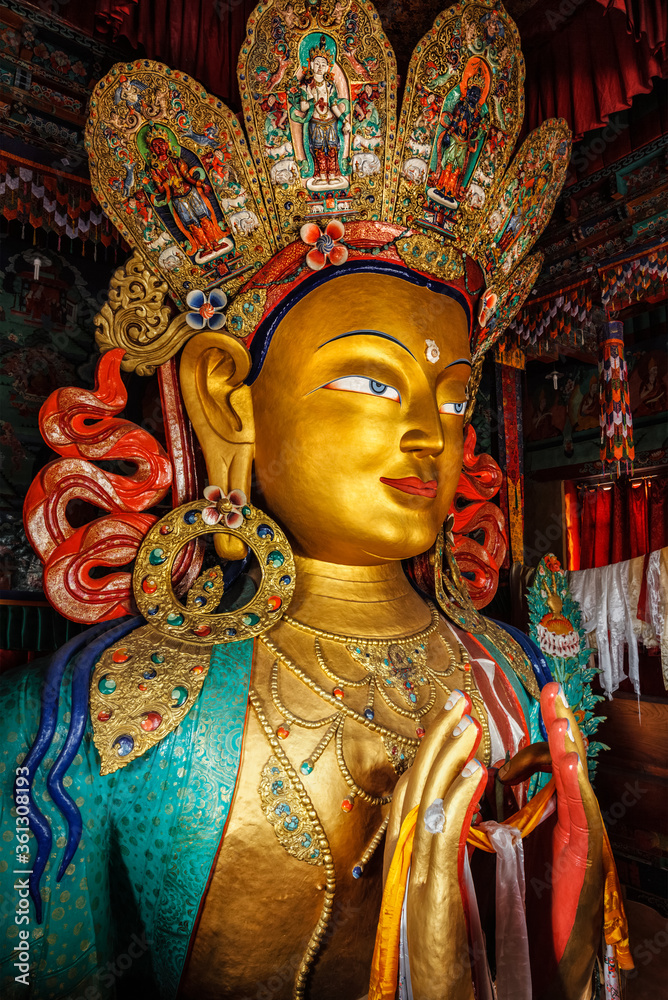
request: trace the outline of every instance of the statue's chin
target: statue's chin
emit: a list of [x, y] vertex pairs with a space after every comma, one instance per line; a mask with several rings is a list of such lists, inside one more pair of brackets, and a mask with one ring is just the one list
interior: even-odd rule
[[433, 546], [436, 539], [437, 529], [432, 531], [419, 530], [409, 535], [404, 531], [357, 534], [345, 536], [343, 532], [337, 537], [322, 536], [318, 538], [305, 534], [298, 527], [293, 533], [288, 526], [286, 530], [296, 556], [345, 565], [360, 566], [377, 565], [407, 560], [426, 552]]

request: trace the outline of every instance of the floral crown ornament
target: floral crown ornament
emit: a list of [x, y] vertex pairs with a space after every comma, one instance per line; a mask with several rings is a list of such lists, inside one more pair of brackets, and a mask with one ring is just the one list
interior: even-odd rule
[[[467, 305], [474, 362], [499, 338], [525, 300], [540, 269], [542, 256], [528, 253], [546, 226], [563, 183], [570, 154], [570, 132], [564, 120], [549, 120], [528, 135], [511, 163], [524, 112], [524, 65], [517, 28], [497, 0], [463, 0], [442, 13], [414, 51], [409, 65], [401, 109], [397, 115], [397, 75], [393, 52], [370, 0], [265, 0], [251, 13], [238, 67], [245, 130], [224, 104], [187, 76], [148, 59], [115, 66], [94, 90], [86, 136], [93, 186], [104, 210], [135, 249], [146, 268], [165, 282], [176, 305], [183, 310], [189, 293], [222, 289], [230, 300], [227, 328], [249, 346], [257, 330], [285, 297], [314, 271], [387, 263], [440, 282]], [[156, 132], [170, 144], [170, 156], [155, 156], [148, 146]], [[329, 68], [319, 83], [309, 64], [323, 54]], [[124, 100], [118, 86], [121, 76], [134, 83], [135, 100]], [[193, 329], [188, 323], [169, 342], [174, 354]], [[142, 192], [141, 211], [130, 211], [129, 202]]]

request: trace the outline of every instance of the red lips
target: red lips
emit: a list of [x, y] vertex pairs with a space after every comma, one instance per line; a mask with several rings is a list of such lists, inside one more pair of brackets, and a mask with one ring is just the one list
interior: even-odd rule
[[380, 481], [385, 484], [393, 487], [405, 493], [427, 497], [431, 498], [435, 498], [437, 494], [437, 481], [433, 480], [425, 482], [416, 477], [409, 477], [401, 479], [392, 479], [381, 477]]

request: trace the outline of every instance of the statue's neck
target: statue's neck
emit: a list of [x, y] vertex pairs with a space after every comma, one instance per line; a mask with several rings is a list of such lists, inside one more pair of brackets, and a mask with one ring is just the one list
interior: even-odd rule
[[296, 587], [289, 611], [291, 616], [311, 626], [351, 636], [401, 636], [417, 631], [429, 624], [430, 614], [427, 605], [411, 586], [404, 573], [400, 561], [378, 566], [345, 566], [296, 556]]

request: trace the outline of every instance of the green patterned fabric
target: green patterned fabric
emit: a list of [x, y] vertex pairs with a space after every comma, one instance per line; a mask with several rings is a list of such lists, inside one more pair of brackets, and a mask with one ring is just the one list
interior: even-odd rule
[[[16, 845], [12, 788], [15, 774], [38, 730], [41, 688], [48, 663], [35, 663], [0, 677], [0, 704], [2, 708], [0, 772], [2, 791], [0, 879], [2, 998], [29, 997], [44, 1000], [67, 997], [103, 1000], [114, 997], [175, 998], [199, 907], [223, 832], [237, 779], [248, 698], [253, 642], [214, 646], [208, 674], [200, 696], [181, 726], [143, 756], [113, 774], [101, 778], [89, 721], [79, 753], [64, 782], [83, 814], [83, 836], [72, 863], [60, 883], [54, 881], [66, 839], [66, 824], [49, 797], [44, 781], [66, 737], [69, 719], [70, 662], [63, 680], [57, 732], [34, 782], [35, 801], [52, 824], [53, 848], [42, 883], [43, 925], [37, 925], [31, 902], [29, 928], [31, 933], [29, 987], [16, 982], [14, 946], [20, 941], [15, 913], [19, 900]], [[36, 841], [30, 839], [32, 858]]]

